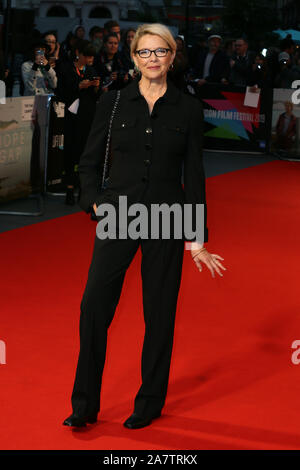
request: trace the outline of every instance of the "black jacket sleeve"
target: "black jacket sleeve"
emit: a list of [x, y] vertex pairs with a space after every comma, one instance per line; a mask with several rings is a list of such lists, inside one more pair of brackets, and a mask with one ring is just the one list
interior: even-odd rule
[[56, 92], [56, 94], [61, 101], [63, 101], [68, 108], [79, 96], [79, 84], [80, 80], [74, 71], [72, 64], [66, 63], [59, 69], [58, 76], [58, 82]]
[[95, 202], [98, 207], [97, 201], [100, 195], [104, 162], [109, 124], [111, 114], [116, 93], [116, 91], [110, 91], [101, 95], [97, 104], [95, 114], [92, 125], [85, 148], [80, 158], [78, 169], [81, 187], [81, 194], [79, 204], [82, 209], [88, 213]]
[[[187, 151], [184, 163], [184, 183], [185, 203], [192, 204], [193, 231], [196, 229], [196, 216], [197, 208], [196, 204], [203, 204], [204, 206], [203, 242], [208, 242], [207, 215], [206, 194], [205, 187], [205, 176], [203, 164], [203, 125], [204, 121], [203, 108], [201, 103], [198, 99], [194, 98], [194, 107], [190, 113], [191, 118], [189, 123], [188, 142]], [[184, 238], [188, 241], [200, 241], [195, 238]]]

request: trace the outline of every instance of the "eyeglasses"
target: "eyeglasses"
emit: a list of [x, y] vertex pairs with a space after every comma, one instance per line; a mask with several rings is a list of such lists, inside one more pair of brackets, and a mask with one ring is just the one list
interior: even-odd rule
[[137, 50], [136, 53], [142, 58], [149, 58], [153, 52], [155, 53], [156, 57], [164, 57], [167, 55], [168, 51], [171, 51], [171, 49], [167, 48], [158, 48], [154, 50], [145, 49]]

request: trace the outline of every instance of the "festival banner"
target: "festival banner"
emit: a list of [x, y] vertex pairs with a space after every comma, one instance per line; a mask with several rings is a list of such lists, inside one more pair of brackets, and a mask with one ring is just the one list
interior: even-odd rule
[[256, 107], [244, 105], [246, 91], [245, 87], [220, 86], [216, 84], [209, 84], [201, 87], [201, 91], [197, 93], [200, 100], [202, 100], [204, 109], [204, 149], [242, 152], [265, 153], [269, 151], [270, 136], [271, 130], [272, 100], [272, 89], [261, 90], [257, 105]]

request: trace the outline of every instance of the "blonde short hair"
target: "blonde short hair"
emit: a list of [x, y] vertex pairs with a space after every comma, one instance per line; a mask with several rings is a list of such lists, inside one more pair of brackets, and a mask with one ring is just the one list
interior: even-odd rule
[[134, 55], [137, 49], [138, 43], [141, 38], [142, 37], [147, 34], [155, 35], [159, 36], [166, 41], [168, 45], [172, 52], [176, 52], [177, 46], [176, 42], [170, 29], [166, 26], [162, 24], [158, 23], [149, 23], [140, 25], [137, 29], [134, 37], [131, 43], [130, 49], [132, 57]]

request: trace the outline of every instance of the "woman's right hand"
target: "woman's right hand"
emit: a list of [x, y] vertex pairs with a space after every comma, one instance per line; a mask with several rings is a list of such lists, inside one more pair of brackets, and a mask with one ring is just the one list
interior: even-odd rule
[[215, 270], [222, 278], [223, 276], [219, 268], [226, 270], [226, 269], [219, 260], [223, 260], [225, 259], [216, 254], [212, 254], [207, 251], [205, 247], [200, 248], [202, 249], [191, 250], [191, 255], [194, 261], [200, 272], [202, 271], [202, 267], [201, 262], [205, 264], [210, 271], [212, 275], [212, 277], [215, 277]]

